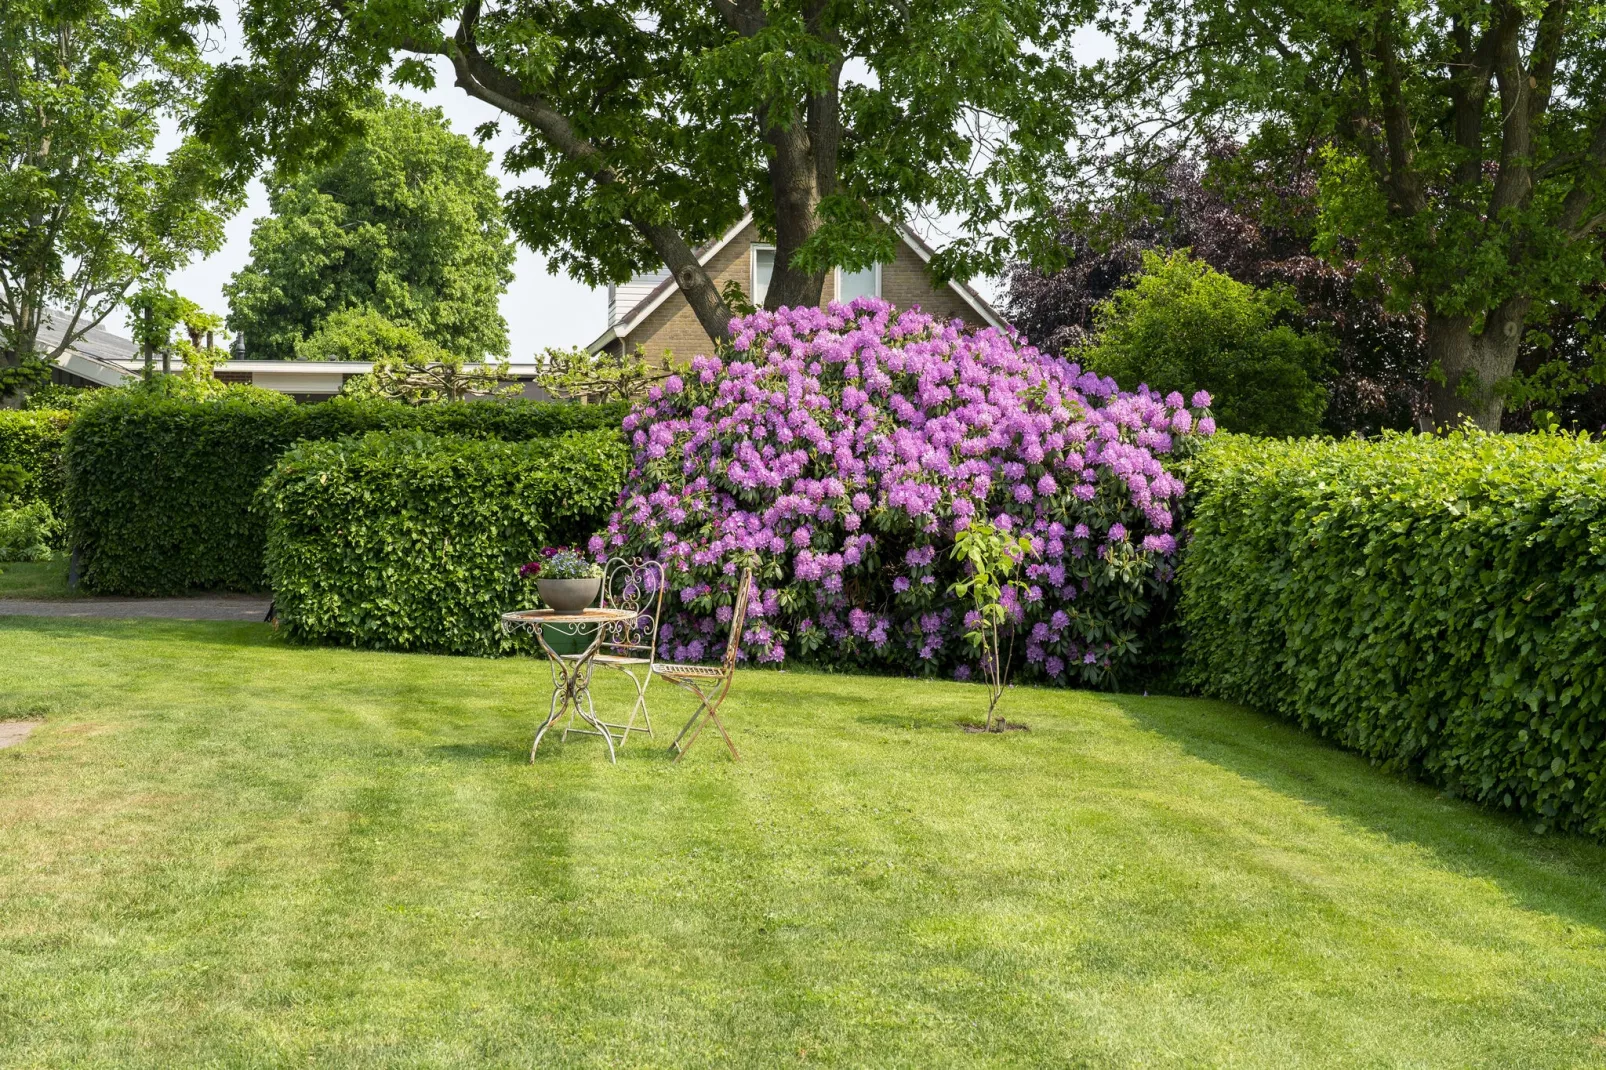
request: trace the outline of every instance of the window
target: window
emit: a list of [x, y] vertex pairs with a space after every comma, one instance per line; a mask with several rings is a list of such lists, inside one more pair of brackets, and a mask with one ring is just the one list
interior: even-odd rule
[[[845, 303], [859, 297], [879, 297], [881, 293], [881, 265], [874, 265], [869, 268], [851, 272], [837, 269], [835, 275], [837, 300]], [[750, 248], [751, 274], [750, 298], [755, 306], [762, 307], [773, 275], [775, 260], [775, 247], [768, 245], [752, 244]]]
[[773, 246], [753, 244], [751, 248], [751, 284], [749, 292], [752, 303], [759, 308], [763, 306], [769, 284], [773, 274], [775, 259], [775, 250]]
[[860, 297], [879, 297], [881, 289], [880, 265], [873, 265], [867, 269], [851, 272], [838, 268], [836, 274], [837, 301], [845, 303]]

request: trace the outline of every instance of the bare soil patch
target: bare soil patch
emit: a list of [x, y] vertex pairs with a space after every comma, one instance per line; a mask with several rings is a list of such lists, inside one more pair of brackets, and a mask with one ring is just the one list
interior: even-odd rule
[[960, 723], [964, 732], [977, 734], [1019, 731], [1030, 731], [1030, 726], [1023, 723], [1000, 720], [994, 722], [994, 726], [990, 729], [982, 723], [966, 722]]
[[8, 721], [0, 722], [0, 749], [19, 744], [29, 736], [33, 730], [41, 724], [41, 720], [25, 720], [23, 721]]

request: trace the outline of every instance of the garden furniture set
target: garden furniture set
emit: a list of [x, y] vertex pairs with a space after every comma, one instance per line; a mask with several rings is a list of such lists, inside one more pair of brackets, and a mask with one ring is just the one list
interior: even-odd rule
[[[680, 664], [658, 661], [657, 639], [665, 585], [664, 568], [657, 562], [610, 560], [595, 590], [585, 592], [585, 603], [597, 599], [599, 605], [574, 605], [573, 579], [561, 581], [569, 590], [542, 590], [543, 601], [563, 603], [563, 595], [570, 596], [565, 608], [524, 609], [502, 614], [502, 626], [509, 634], [522, 631], [533, 635], [550, 665], [553, 689], [548, 714], [535, 733], [530, 754], [532, 763], [545, 733], [567, 714], [569, 718], [560, 738], [566, 740], [570, 733], [598, 735], [605, 740], [611, 762], [617, 762], [616, 745], [623, 746], [631, 732], [654, 734], [646, 698], [647, 686], [657, 676], [692, 693], [699, 705], [669, 748], [678, 763], [710, 721], [716, 726], [734, 760], [740, 757], [717, 712], [730, 691], [748, 605], [752, 571], [742, 573], [732, 613], [727, 647], [719, 665]], [[624, 723], [606, 721], [597, 716], [590, 692], [592, 674], [597, 665], [620, 672], [632, 681], [637, 696]]]

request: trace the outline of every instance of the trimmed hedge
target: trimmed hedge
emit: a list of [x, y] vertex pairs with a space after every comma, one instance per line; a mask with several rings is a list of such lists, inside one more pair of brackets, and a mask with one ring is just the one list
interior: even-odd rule
[[1519, 813], [1539, 826], [1606, 836], [1606, 447], [1585, 437], [1458, 434], [1443, 438], [1392, 435], [1375, 442], [1257, 441], [1227, 435], [1204, 450], [1192, 476], [1197, 499], [1192, 539], [1181, 574], [1186, 677], [1202, 692], [1272, 710], [1379, 761], [1487, 805]]
[[62, 463], [63, 444], [74, 413], [60, 410], [0, 410], [0, 465], [18, 465], [33, 477], [24, 486], [17, 503], [24, 505], [42, 500], [58, 518], [63, 512], [64, 473]]
[[619, 427], [625, 408], [522, 401], [480, 401], [412, 407], [392, 402], [337, 399], [316, 405], [270, 404], [234, 397], [202, 402], [122, 395], [95, 402], [79, 413], [66, 442], [67, 517], [73, 542], [81, 555], [84, 586], [98, 593], [162, 595], [197, 589], [259, 591], [268, 583], [263, 568], [265, 519], [253, 511], [253, 500], [263, 479], [284, 451], [299, 440], [329, 440], [361, 432], [406, 429], [521, 442], [576, 430]]
[[510, 652], [516, 644], [500, 633], [499, 613], [534, 603], [534, 583], [517, 578], [517, 569], [548, 544], [580, 544], [607, 519], [628, 467], [628, 453], [617, 434], [596, 431], [571, 433], [528, 443], [503, 443], [400, 431], [301, 445], [287, 452], [262, 486], [261, 501], [268, 520], [266, 561], [282, 626], [292, 638], [370, 648], [482, 655]]

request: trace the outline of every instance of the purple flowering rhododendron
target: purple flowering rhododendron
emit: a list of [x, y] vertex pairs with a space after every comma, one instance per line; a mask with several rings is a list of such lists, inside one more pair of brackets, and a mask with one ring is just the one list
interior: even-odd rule
[[959, 572], [949, 553], [955, 533], [977, 517], [1030, 539], [1034, 551], [1005, 599], [1019, 671], [1027, 678], [1099, 684], [1131, 657], [1142, 620], [1172, 577], [1183, 486], [1160, 462], [1211, 431], [1207, 396], [1195, 395], [1191, 412], [1180, 395], [1121, 394], [1113, 383], [1033, 349], [1006, 332], [979, 330], [863, 297], [846, 306], [760, 311], [732, 322], [732, 345], [719, 357], [697, 357], [686, 374], [671, 376], [624, 420], [635, 459], [607, 532], [590, 542], [595, 555], [655, 558], [666, 564], [668, 589], [660, 635], [661, 657], [691, 660], [720, 655], [740, 567], [757, 562], [741, 653], [757, 663], [791, 658], [967, 679], [975, 670], [973, 649], [963, 638], [973, 607], [948, 593]]

